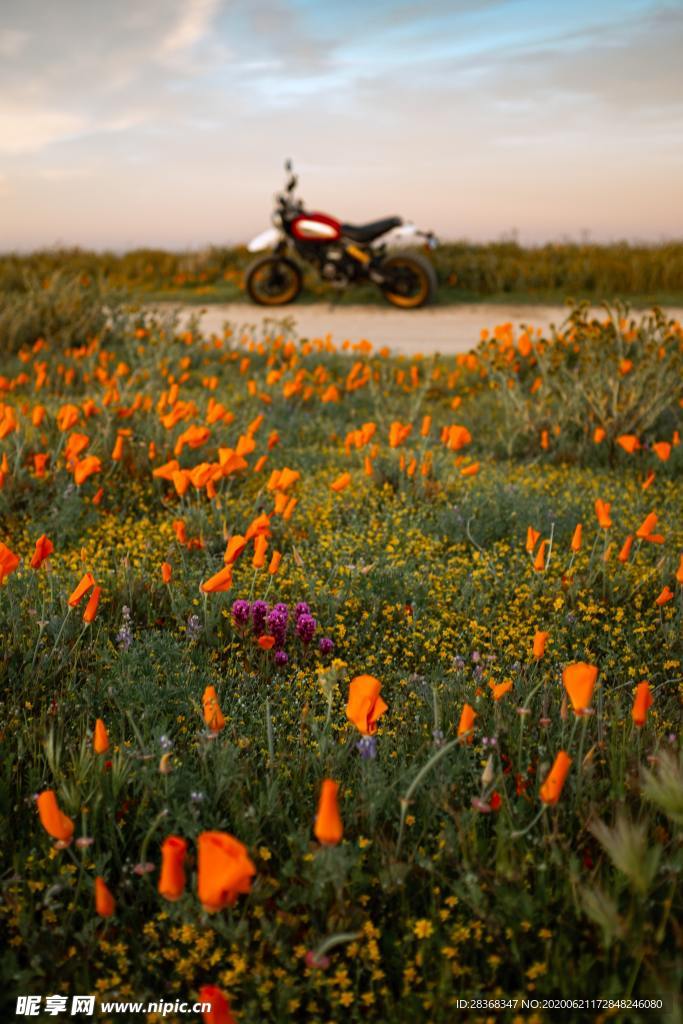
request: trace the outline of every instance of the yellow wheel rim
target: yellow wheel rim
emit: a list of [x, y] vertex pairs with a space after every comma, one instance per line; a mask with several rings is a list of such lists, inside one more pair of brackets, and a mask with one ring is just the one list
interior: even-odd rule
[[[261, 290], [259, 286], [260, 275], [257, 271], [252, 285], [254, 292], [258, 296], [258, 300], [261, 304], [274, 306], [291, 301], [297, 294], [299, 287], [299, 282], [296, 274], [290, 269], [291, 281], [289, 285], [285, 290], [274, 295], [269, 294]], [[263, 272], [268, 272], [269, 268], [263, 268]]]
[[426, 274], [421, 267], [408, 260], [392, 260], [390, 265], [397, 266], [408, 266], [413, 273], [419, 278], [419, 287], [416, 294], [407, 296], [402, 294], [385, 289], [384, 293], [387, 299], [394, 305], [404, 308], [413, 308], [422, 304], [428, 296], [429, 292], [429, 280]]

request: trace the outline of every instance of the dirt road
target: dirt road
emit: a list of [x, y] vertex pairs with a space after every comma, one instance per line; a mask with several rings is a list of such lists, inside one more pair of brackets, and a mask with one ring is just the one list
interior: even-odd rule
[[[397, 352], [409, 354], [417, 352], [451, 354], [468, 351], [478, 343], [481, 330], [511, 321], [515, 327], [522, 325], [546, 329], [552, 324], [560, 325], [567, 315], [569, 309], [560, 306], [480, 304], [429, 308], [407, 311], [371, 306], [336, 306], [327, 304], [293, 305], [265, 311], [260, 307], [240, 303], [202, 307], [172, 306], [180, 311], [182, 324], [193, 313], [199, 314], [203, 330], [208, 333], [220, 331], [227, 320], [233, 325], [261, 325], [265, 315], [274, 319], [293, 318], [294, 330], [299, 337], [318, 338], [329, 334], [337, 345], [347, 340], [354, 342], [366, 339], [376, 347], [387, 346]], [[683, 319], [683, 308], [667, 311], [679, 320]], [[604, 310], [596, 310], [596, 315], [604, 317]], [[163, 304], [163, 308], [169, 309], [170, 304]]]

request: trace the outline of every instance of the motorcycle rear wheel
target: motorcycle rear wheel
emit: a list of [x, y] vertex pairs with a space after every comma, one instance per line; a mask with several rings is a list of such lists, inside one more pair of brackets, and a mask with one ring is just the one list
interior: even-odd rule
[[270, 255], [255, 260], [245, 271], [245, 284], [248, 295], [257, 304], [269, 306], [279, 306], [293, 301], [300, 293], [302, 286], [302, 274], [296, 263], [284, 256]]
[[385, 297], [391, 304], [404, 309], [418, 308], [433, 300], [437, 290], [437, 279], [432, 263], [418, 252], [405, 251], [392, 254], [383, 261], [379, 269], [388, 279], [387, 283], [380, 286]]

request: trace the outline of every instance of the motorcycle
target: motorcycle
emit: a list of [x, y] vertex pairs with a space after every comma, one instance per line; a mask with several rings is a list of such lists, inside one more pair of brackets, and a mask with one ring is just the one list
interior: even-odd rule
[[438, 243], [433, 233], [418, 230], [415, 225], [395, 215], [361, 225], [344, 223], [324, 213], [307, 211], [302, 201], [293, 196], [298, 181], [289, 160], [284, 164], [288, 177], [284, 190], [275, 196], [275, 210], [272, 217], [273, 226], [255, 237], [248, 245], [248, 252], [273, 251], [251, 263], [245, 273], [246, 291], [255, 303], [268, 306], [278, 306], [294, 301], [302, 290], [303, 276], [298, 260], [314, 265], [324, 282], [341, 289], [351, 284], [368, 280], [376, 284], [389, 302], [403, 309], [418, 308], [434, 298], [437, 287], [436, 274], [430, 261], [420, 252], [411, 249], [395, 248], [421, 239], [426, 251], [434, 249]]

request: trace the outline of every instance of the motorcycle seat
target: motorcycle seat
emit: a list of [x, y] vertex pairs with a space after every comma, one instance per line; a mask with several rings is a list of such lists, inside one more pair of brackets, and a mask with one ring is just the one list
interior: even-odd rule
[[369, 242], [390, 230], [403, 224], [402, 217], [392, 216], [362, 225], [341, 224], [342, 234], [357, 242]]

